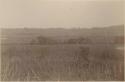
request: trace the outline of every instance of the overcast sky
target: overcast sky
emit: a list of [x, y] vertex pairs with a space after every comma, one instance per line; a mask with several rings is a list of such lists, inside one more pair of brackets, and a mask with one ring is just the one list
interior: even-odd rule
[[51, 27], [63, 27], [67, 28], [76, 27], [91, 27], [106, 26], [123, 24], [124, 22], [124, 14], [123, 10], [124, 6], [123, 0], [109, 0], [105, 1], [101, 0], [102, 1], [96, 0], [92, 1], [92, 0], [87, 1], [79, 0], [56, 0], [15, 0], [0, 0], [0, 27], [5, 27], [9, 28], [16, 27], [44, 27], [42, 28]]

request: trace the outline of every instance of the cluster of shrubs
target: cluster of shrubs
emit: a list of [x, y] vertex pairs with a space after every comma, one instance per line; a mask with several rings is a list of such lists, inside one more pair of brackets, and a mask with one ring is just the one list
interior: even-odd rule
[[35, 39], [31, 40], [30, 44], [37, 44], [41, 45], [48, 44], [93, 44], [94, 43], [99, 44], [100, 43], [105, 44], [109, 43], [114, 44], [123, 44], [124, 42], [124, 37], [114, 37], [110, 38], [100, 37], [91, 38], [93, 37], [84, 37], [70, 38], [66, 40], [62, 41], [52, 38], [48, 37], [40, 36], [36, 37]]
[[47, 44], [90, 44], [91, 42], [92, 41], [88, 38], [81, 38], [83, 37], [77, 38], [72, 38], [65, 41], [59, 41], [51, 38], [40, 36], [36, 38], [32, 40], [31, 40], [30, 44], [42, 44], [40, 45]]

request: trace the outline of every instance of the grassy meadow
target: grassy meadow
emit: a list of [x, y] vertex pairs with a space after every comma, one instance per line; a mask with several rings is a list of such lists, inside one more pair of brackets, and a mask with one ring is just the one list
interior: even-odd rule
[[[119, 40], [114, 43], [110, 43], [115, 39], [110, 38], [115, 36], [117, 35], [111, 35], [109, 34], [110, 37], [105, 36], [101, 35], [101, 36], [96, 32], [101, 32], [99, 31], [94, 31], [97, 33], [96, 36], [101, 38], [95, 38], [95, 36], [90, 36], [89, 34], [93, 34], [93, 30], [91, 30], [92, 32], [88, 31], [88, 34], [85, 35], [82, 34], [81, 30], [77, 31], [77, 33], [73, 31], [73, 33], [69, 32], [72, 30], [68, 30], [64, 36], [64, 31], [60, 32], [58, 30], [54, 32], [60, 34], [57, 36], [53, 34], [53, 30], [51, 35], [51, 31], [47, 32], [44, 31], [44, 34], [41, 30], [41, 35], [40, 32], [32, 30], [31, 31], [32, 35], [28, 34], [29, 31], [25, 31], [26, 29], [23, 30], [18, 32], [18, 31], [10, 29], [12, 30], [5, 29], [2, 34], [2, 38], [8, 38], [3, 40], [2, 39], [1, 50], [1, 80], [4, 81], [94, 81], [123, 81], [124, 79], [124, 49], [118, 48], [120, 47], [124, 47], [123, 44], [119, 43], [118, 44]], [[38, 39], [37, 36], [46, 35], [46, 33], [48, 33], [49, 39], [43, 38], [42, 37]], [[84, 39], [74, 39], [74, 37], [78, 37], [84, 36], [89, 37]], [[67, 32], [67, 36], [66, 38], [66, 34]], [[116, 33], [119, 34], [119, 32]], [[90, 40], [87, 39], [90, 38]]]

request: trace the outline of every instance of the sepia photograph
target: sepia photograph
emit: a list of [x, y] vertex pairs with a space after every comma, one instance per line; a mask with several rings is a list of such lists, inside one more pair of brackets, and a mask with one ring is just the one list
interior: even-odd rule
[[39, 81], [40, 82], [73, 82], [88, 82], [92, 81], [95, 82], [100, 81], [98, 82], [104, 81], [113, 81], [115, 82], [120, 81], [124, 82], [124, 49], [124, 11], [125, 5], [124, 7], [125, 1], [123, 0], [0, 0], [0, 82], [31, 82], [29, 81], [35, 82]]

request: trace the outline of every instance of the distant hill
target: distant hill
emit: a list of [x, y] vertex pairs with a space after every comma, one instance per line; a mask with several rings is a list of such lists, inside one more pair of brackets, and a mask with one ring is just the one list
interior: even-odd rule
[[48, 29], [32, 28], [14, 28], [8, 29], [3, 28], [2, 31], [2, 42], [5, 43], [14, 43], [12, 44], [20, 43], [18, 44], [26, 43], [30, 43], [31, 40], [35, 39], [40, 36], [46, 37], [48, 38], [52, 38], [56, 40], [60, 41], [76, 38], [80, 37], [89, 38], [95, 43], [102, 42], [102, 41], [105, 42], [104, 38], [105, 39], [110, 40], [114, 38], [114, 37], [123, 36], [124, 36], [124, 25], [117, 25], [113, 26], [105, 27], [88, 28], [90, 29], [85, 28], [73, 29], [75, 28], [69, 29], [58, 28], [54, 29], [56, 28], [51, 29], [53, 28]]

